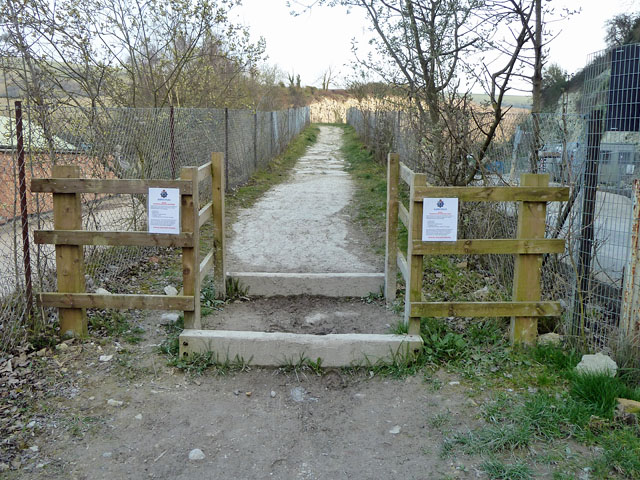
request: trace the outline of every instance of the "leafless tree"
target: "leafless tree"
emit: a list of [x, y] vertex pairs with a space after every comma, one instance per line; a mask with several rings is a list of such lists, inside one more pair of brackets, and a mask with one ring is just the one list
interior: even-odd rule
[[[513, 80], [523, 71], [522, 54], [532, 35], [530, 24], [534, 10], [533, 3], [521, 0], [335, 0], [326, 2], [361, 9], [366, 13], [375, 37], [373, 41], [374, 53], [358, 60], [361, 66], [375, 71], [377, 75], [403, 92], [410, 107], [414, 110], [420, 136], [424, 170], [438, 184], [466, 185], [482, 174], [487, 158], [487, 153], [508, 108], [503, 107], [504, 96], [512, 87]], [[489, 105], [480, 106], [471, 100], [470, 90], [473, 85], [482, 85], [490, 98]]]

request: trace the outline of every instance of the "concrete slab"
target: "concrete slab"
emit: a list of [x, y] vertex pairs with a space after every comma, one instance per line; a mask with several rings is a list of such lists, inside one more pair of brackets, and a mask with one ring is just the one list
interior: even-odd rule
[[338, 334], [320, 335], [298, 334], [277, 332], [273, 333], [245, 331], [199, 330], [185, 329], [179, 337], [180, 349], [180, 357], [186, 359], [194, 353], [214, 352], [220, 361], [240, 359], [252, 365], [265, 366], [279, 366], [297, 364], [301, 359], [306, 358], [314, 362], [321, 358], [323, 367], [338, 367], [374, 364], [379, 362], [390, 363], [396, 358], [412, 354], [422, 347], [421, 336], [369, 334]]
[[249, 288], [248, 294], [252, 296], [301, 295], [315, 295], [333, 297], [364, 297], [371, 293], [380, 294], [384, 285], [384, 273], [282, 273], [260, 272], [228, 272], [227, 276], [238, 280], [245, 286]]

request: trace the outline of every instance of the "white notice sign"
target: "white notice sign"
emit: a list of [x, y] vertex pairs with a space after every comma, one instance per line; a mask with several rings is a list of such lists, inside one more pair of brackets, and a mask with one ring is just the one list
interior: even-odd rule
[[458, 198], [423, 198], [423, 212], [422, 241], [426, 242], [449, 241], [457, 241], [458, 207]]
[[176, 188], [149, 188], [148, 197], [148, 229], [149, 233], [180, 234], [180, 190]]

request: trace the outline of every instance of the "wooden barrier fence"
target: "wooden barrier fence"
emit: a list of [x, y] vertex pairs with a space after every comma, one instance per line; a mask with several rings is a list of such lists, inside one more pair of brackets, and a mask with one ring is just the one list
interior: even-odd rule
[[[215, 292], [220, 299], [225, 297], [224, 239], [224, 159], [222, 153], [212, 153], [212, 161], [200, 167], [182, 167], [180, 180], [80, 179], [80, 167], [56, 165], [52, 170], [52, 178], [32, 179], [31, 192], [53, 193], [53, 230], [35, 230], [34, 239], [37, 244], [55, 244], [55, 249], [58, 292], [41, 292], [39, 298], [42, 306], [59, 308], [61, 334], [81, 336], [87, 333], [86, 308], [180, 310], [184, 312], [185, 328], [200, 328], [200, 288], [202, 280], [213, 269]], [[182, 247], [183, 293], [179, 295], [111, 294], [85, 293], [83, 245]], [[176, 234], [118, 231], [82, 231], [81, 193], [110, 194], [148, 194], [148, 188], [179, 188], [181, 197], [180, 212], [181, 232]], [[209, 221], [213, 222], [214, 239], [211, 249], [200, 262], [200, 229]], [[199, 184], [210, 177], [212, 184], [212, 201], [200, 208], [199, 203]]]
[[[560, 302], [541, 301], [541, 273], [543, 253], [564, 253], [565, 245], [564, 239], [545, 239], [546, 203], [550, 201], [568, 201], [570, 190], [566, 187], [548, 187], [549, 176], [545, 174], [522, 174], [520, 187], [435, 187], [427, 186], [425, 175], [416, 173], [400, 162], [397, 153], [388, 155], [387, 194], [387, 243], [385, 265], [385, 295], [388, 302], [395, 299], [398, 268], [406, 282], [405, 307], [405, 321], [408, 325], [409, 334], [420, 334], [420, 317], [511, 317], [510, 337], [513, 343], [533, 343], [537, 336], [537, 318], [545, 316], [561, 316]], [[445, 255], [449, 254], [515, 254], [515, 262], [512, 302], [422, 302], [423, 255]], [[439, 242], [422, 242], [423, 198], [457, 198], [461, 201], [519, 202], [518, 209], [517, 239], [473, 239]], [[408, 233], [407, 257], [397, 247], [398, 219], [406, 226]], [[408, 185], [410, 190], [408, 210], [398, 199], [398, 185], [400, 179]]]

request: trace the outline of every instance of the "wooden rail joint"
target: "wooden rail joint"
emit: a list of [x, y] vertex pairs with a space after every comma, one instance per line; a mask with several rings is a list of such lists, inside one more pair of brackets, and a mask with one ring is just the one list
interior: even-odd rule
[[[410, 333], [419, 333], [420, 317], [426, 316], [447, 317], [454, 316], [511, 317], [511, 339], [513, 343], [532, 343], [537, 338], [537, 317], [560, 316], [562, 310], [559, 302], [541, 301], [541, 271], [543, 254], [565, 252], [565, 241], [561, 239], [545, 239], [546, 203], [552, 201], [569, 201], [569, 191], [568, 187], [548, 187], [549, 176], [545, 174], [522, 174], [520, 187], [427, 187], [425, 175], [415, 173], [402, 163], [397, 164], [397, 155], [390, 153], [388, 162], [387, 229], [387, 282], [391, 282], [389, 272], [395, 276], [395, 267], [399, 269], [406, 282], [405, 309], [405, 319]], [[423, 255], [461, 255], [476, 254], [511, 254], [516, 256], [512, 302], [422, 302]], [[462, 201], [518, 202], [518, 226], [516, 239], [463, 239], [452, 242], [422, 242], [422, 222], [423, 198], [454, 197]], [[408, 229], [408, 249], [406, 258], [396, 247], [398, 221], [402, 222]], [[409, 210], [397, 201], [397, 190], [399, 178], [410, 186]], [[394, 268], [389, 268], [390, 246], [395, 250]], [[394, 295], [386, 291], [387, 300]]]
[[[31, 192], [53, 193], [54, 221], [54, 230], [36, 230], [33, 235], [37, 244], [54, 244], [56, 249], [56, 266], [59, 292], [43, 292], [39, 295], [40, 305], [60, 308], [60, 322], [62, 334], [83, 335], [87, 332], [86, 308], [93, 308], [183, 310], [185, 318], [185, 327], [200, 328], [200, 284], [215, 264], [214, 257], [217, 253], [216, 266], [223, 265], [224, 217], [224, 182], [220, 183], [224, 168], [221, 154], [213, 153], [211, 161], [199, 167], [183, 167], [180, 180], [104, 179], [90, 179], [80, 178], [80, 169], [76, 166], [53, 166], [52, 178], [36, 178], [31, 180]], [[184, 295], [173, 296], [161, 295], [148, 295], [92, 294], [85, 291], [82, 245], [119, 246], [153, 246], [182, 248], [182, 254]], [[83, 231], [80, 193], [113, 194], [147, 194], [149, 188], [179, 188], [181, 200], [181, 234], [159, 234], [144, 232], [112, 231]], [[211, 219], [215, 224], [215, 237], [211, 249], [202, 262], [199, 261], [199, 232], [203, 225]], [[199, 209], [199, 183], [211, 178], [213, 201]], [[216, 270], [215, 275], [222, 276], [224, 286], [224, 271]]]

